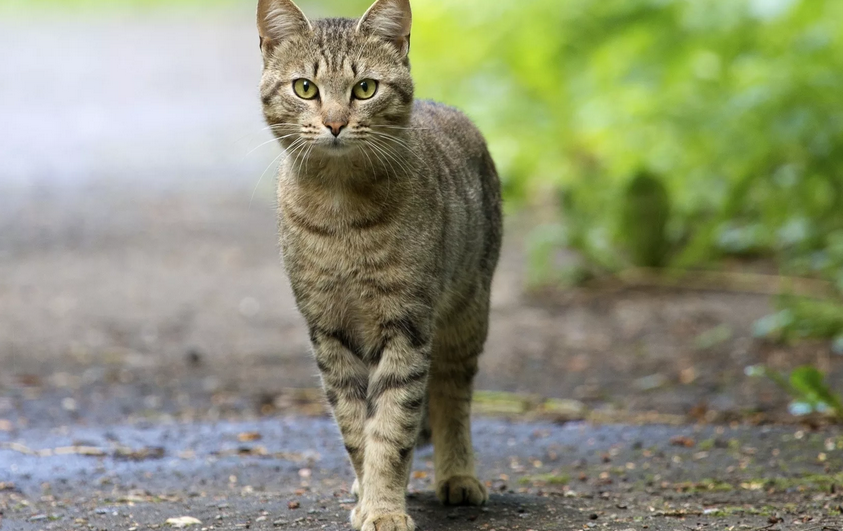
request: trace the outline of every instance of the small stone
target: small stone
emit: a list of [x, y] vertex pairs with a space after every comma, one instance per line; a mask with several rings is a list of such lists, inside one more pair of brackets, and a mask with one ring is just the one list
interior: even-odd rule
[[300, 502], [296, 500], [294, 500], [288, 502], [288, 509], [295, 510], [293, 509], [298, 509], [300, 506]]
[[186, 353], [186, 358], [188, 365], [196, 367], [202, 363], [202, 355], [200, 351], [196, 349], [191, 349]]
[[182, 528], [194, 525], [201, 525], [201, 521], [193, 517], [187, 516], [180, 517], [172, 518], [167, 519], [165, 523], [170, 526], [176, 528]]

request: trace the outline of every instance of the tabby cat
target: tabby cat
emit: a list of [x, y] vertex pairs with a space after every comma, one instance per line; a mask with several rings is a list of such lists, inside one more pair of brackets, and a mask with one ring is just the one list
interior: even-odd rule
[[407, 531], [415, 528], [406, 510], [405, 496], [415, 444], [426, 431], [433, 438], [437, 496], [446, 504], [481, 505], [488, 500], [485, 486], [476, 476], [470, 429], [472, 384], [488, 329], [490, 286], [498, 258], [502, 234], [500, 182], [482, 135], [460, 111], [432, 102], [415, 101], [409, 62], [411, 15], [409, 0], [379, 0], [359, 19], [326, 19], [310, 21], [291, 0], [258, 0], [258, 26], [264, 63], [261, 90], [265, 119], [287, 154], [279, 168], [277, 196], [282, 257], [300, 310], [308, 324], [315, 360], [357, 478], [353, 489], [359, 500], [351, 515], [352, 527], [366, 531]]

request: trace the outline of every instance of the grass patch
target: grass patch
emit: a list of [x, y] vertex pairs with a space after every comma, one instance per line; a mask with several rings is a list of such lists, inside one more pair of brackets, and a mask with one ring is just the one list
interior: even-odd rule
[[770, 488], [778, 490], [800, 489], [803, 490], [828, 490], [832, 485], [843, 486], [843, 473], [836, 474], [810, 474], [802, 476], [790, 478], [770, 478], [762, 481]]

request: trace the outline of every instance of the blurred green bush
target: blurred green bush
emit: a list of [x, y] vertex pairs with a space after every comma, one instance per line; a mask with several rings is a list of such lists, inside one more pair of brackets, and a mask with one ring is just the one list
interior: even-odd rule
[[[414, 0], [417, 46], [412, 54], [420, 93], [463, 107], [477, 120], [488, 137], [503, 177], [508, 200], [517, 201], [555, 188], [563, 192], [564, 242], [580, 251], [590, 266], [606, 273], [632, 264], [683, 267], [714, 267], [723, 256], [768, 256], [776, 259], [785, 274], [823, 276], [843, 290], [843, 36], [843, 2], [836, 0], [581, 0], [484, 1]], [[643, 171], [665, 188], [667, 204], [659, 205], [634, 197], [632, 180]], [[642, 234], [641, 226], [660, 233]]]

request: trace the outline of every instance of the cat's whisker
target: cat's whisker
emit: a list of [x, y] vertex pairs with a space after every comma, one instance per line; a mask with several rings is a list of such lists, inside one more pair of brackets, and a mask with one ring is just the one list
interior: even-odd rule
[[298, 168], [293, 170], [295, 175], [301, 175], [302, 166], [305, 159], [306, 152], [309, 152], [309, 147], [312, 147], [312, 144], [308, 145], [308, 144], [306, 141], [302, 143], [302, 148], [298, 150], [293, 161], [294, 167], [298, 164]]
[[[387, 151], [376, 143], [373, 142], [369, 145], [375, 150], [374, 153], [381, 152], [384, 156], [384, 160], [389, 167], [389, 168], [384, 167], [387, 171], [387, 197], [389, 194], [390, 186], [389, 173], [390, 168], [397, 179], [400, 179], [400, 176], [392, 163], [389, 159], [396, 160], [392, 157], [391, 157]], [[403, 169], [407, 172], [406, 168]]]
[[[261, 183], [264, 176], [271, 166], [286, 154], [288, 156], [288, 151], [284, 149], [281, 153], [272, 160], [262, 173], [257, 182], [254, 188], [250, 199], [249, 208], [251, 208], [252, 203], [257, 190]], [[295, 146], [299, 140], [295, 140], [291, 146]]]
[[376, 135], [376, 136], [389, 139], [401, 144], [409, 150], [412, 151], [412, 147], [410, 145], [406, 140], [402, 138], [389, 133], [382, 132], [378, 131], [370, 131], [370, 134]]
[[370, 156], [368, 154], [364, 148], [364, 145], [360, 143], [357, 143], [356, 146], [358, 149], [360, 151], [365, 155], [372, 169], [373, 174], [373, 178], [377, 179], [376, 178], [376, 171], [373, 163]]
[[[373, 149], [372, 152], [378, 159], [381, 164], [386, 172], [387, 182], [387, 190], [386, 197], [388, 201], [391, 190], [391, 182], [389, 172], [389, 168], [387, 168], [383, 158], [379, 155], [378, 151]], [[375, 146], [369, 145], [370, 148], [374, 148]]]
[[373, 153], [379, 161], [384, 170], [386, 171], [387, 177], [389, 180], [389, 172], [390, 168], [388, 166], [388, 161], [382, 154], [384, 152], [371, 142], [366, 145], [371, 149]]
[[260, 148], [268, 144], [284, 139], [285, 139], [296, 135], [300, 133], [296, 132], [277, 137], [275, 137], [260, 144], [246, 153], [246, 157], [251, 154]]
[[409, 151], [415, 154], [413, 149], [406, 139], [390, 134], [382, 132], [376, 131], [371, 131], [370, 133], [378, 136], [398, 143], [403, 146]]
[[272, 124], [255, 131], [249, 132], [232, 142], [235, 144], [240, 142], [253, 135], [255, 135], [267, 130], [282, 126], [289, 127], [295, 127], [299, 124], [288, 123], [290, 124], [284, 123], [279, 124]]
[[395, 150], [395, 149], [382, 141], [377, 139], [375, 136], [369, 139], [374, 145], [378, 145], [384, 152], [386, 156], [387, 156], [399, 165], [399, 167], [407, 173], [410, 174], [412, 173], [412, 169], [400, 156]]
[[366, 127], [375, 128], [386, 128], [406, 130], [430, 130], [430, 128], [418, 127], [399, 126], [380, 124], [373, 124]]
[[314, 144], [311, 144], [307, 152], [304, 157], [305, 161], [305, 173], [309, 175], [309, 161], [310, 155], [314, 147]]
[[402, 139], [386, 134], [372, 131], [372, 135], [373, 134], [380, 138], [391, 141], [396, 143], [409, 153], [416, 157], [420, 162], [424, 164], [426, 168], [430, 169], [426, 161], [417, 153], [413, 149], [407, 142]]

